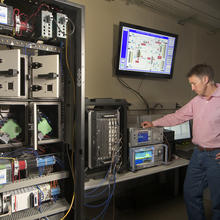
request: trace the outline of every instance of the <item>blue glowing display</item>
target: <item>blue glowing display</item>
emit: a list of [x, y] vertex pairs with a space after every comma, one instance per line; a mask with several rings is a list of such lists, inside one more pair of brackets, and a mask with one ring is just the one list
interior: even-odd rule
[[153, 154], [153, 150], [149, 150], [145, 151], [137, 152], [135, 154], [135, 164], [139, 164], [143, 163], [147, 161], [152, 161]]
[[148, 141], [148, 132], [139, 132], [138, 135], [138, 143], [144, 142]]

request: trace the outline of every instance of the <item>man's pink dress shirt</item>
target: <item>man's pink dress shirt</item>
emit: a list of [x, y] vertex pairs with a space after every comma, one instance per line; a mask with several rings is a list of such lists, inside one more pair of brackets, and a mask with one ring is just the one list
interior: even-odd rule
[[211, 148], [220, 147], [220, 84], [217, 84], [217, 88], [208, 101], [205, 97], [203, 97], [198, 95], [195, 97], [188, 103], [174, 113], [166, 115], [160, 119], [153, 121], [153, 126], [173, 126], [184, 122], [188, 120], [193, 119], [193, 137], [192, 142], [203, 147]]

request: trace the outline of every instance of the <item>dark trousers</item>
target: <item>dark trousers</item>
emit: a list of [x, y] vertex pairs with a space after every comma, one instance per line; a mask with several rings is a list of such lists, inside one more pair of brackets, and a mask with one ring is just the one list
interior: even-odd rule
[[215, 150], [211, 151], [201, 151], [195, 147], [189, 166], [188, 166], [184, 184], [184, 197], [187, 210], [188, 218], [190, 220], [205, 220], [205, 216], [203, 202], [203, 192], [206, 187], [209, 187], [210, 192], [211, 196], [212, 206], [212, 213], [213, 215], [212, 220], [220, 220], [220, 160], [215, 160], [216, 154], [220, 152], [220, 149]]

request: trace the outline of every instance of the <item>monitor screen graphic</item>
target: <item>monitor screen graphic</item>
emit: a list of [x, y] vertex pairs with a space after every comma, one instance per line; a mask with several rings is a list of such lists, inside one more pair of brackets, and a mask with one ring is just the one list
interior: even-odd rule
[[174, 139], [175, 141], [182, 140], [186, 140], [191, 138], [191, 132], [190, 121], [187, 121], [183, 123], [182, 124], [170, 127], [163, 127], [168, 130], [172, 130], [176, 133], [174, 135]]
[[178, 36], [174, 34], [164, 32], [157, 30], [152, 29], [124, 23], [120, 22], [120, 27], [119, 49], [118, 58], [118, 64], [116, 74], [121, 75], [140, 77], [149, 76], [147, 77], [166, 78], [172, 78], [174, 62], [177, 40]]

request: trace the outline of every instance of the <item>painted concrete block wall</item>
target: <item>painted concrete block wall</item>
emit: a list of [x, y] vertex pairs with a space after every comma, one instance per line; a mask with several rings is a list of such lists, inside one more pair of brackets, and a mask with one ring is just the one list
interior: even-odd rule
[[115, 61], [117, 53], [118, 43], [118, 26], [120, 21], [161, 30], [167, 32], [175, 33], [179, 35], [173, 78], [169, 80], [121, 78], [134, 89], [140, 92], [143, 97], [150, 103], [162, 103], [168, 106], [178, 103], [182, 105], [194, 96], [187, 81], [186, 74], [193, 65], [200, 63], [204, 63], [211, 64], [216, 71], [216, 81], [220, 81], [220, 60], [219, 56], [220, 46], [220, 33], [211, 35], [206, 28], [188, 23], [181, 25], [177, 24], [177, 20], [166, 15], [153, 11], [146, 7], [136, 3], [127, 4], [127, 0], [72, 0], [85, 6], [85, 32], [86, 64], [86, 80], [85, 93], [88, 98], [125, 98], [128, 102], [132, 104], [131, 108], [143, 108], [143, 102], [128, 90], [120, 85], [115, 75]]

